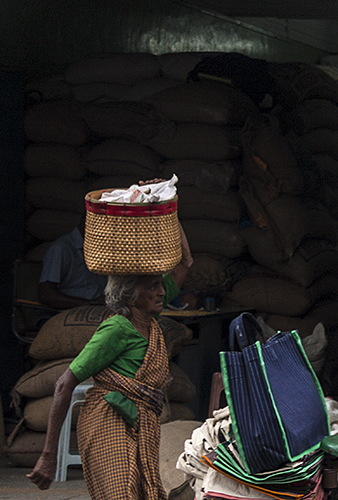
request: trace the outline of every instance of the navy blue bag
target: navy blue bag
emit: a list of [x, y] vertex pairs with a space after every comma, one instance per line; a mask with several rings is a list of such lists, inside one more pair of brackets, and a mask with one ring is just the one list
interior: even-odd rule
[[[227, 401], [232, 421], [232, 431], [242, 463], [246, 470], [252, 474], [275, 469], [285, 462], [294, 461], [306, 454], [318, 449], [323, 438], [330, 434], [329, 419], [322, 389], [305, 353], [298, 332], [277, 333], [266, 342], [261, 328], [254, 316], [249, 313], [243, 313], [231, 322], [229, 330], [229, 341], [230, 351], [220, 353], [221, 368]], [[257, 333], [261, 336], [262, 341], [256, 340]]]

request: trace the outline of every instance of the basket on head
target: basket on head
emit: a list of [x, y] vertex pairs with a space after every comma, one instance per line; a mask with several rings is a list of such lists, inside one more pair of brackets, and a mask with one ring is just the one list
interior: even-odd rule
[[171, 200], [154, 203], [119, 203], [102, 201], [100, 198], [103, 192], [110, 192], [114, 189], [107, 189], [90, 192], [85, 196], [86, 210], [86, 221], [84, 241], [84, 255], [86, 264], [89, 270], [97, 274], [116, 274], [120, 275], [141, 274], [161, 274], [175, 267], [180, 261], [182, 256], [181, 249], [179, 225], [177, 211], [177, 195]]

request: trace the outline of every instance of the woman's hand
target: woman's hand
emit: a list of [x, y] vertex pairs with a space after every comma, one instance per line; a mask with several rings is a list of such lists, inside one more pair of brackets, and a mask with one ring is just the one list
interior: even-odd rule
[[25, 476], [29, 479], [35, 484], [42, 490], [48, 489], [54, 479], [56, 470], [56, 457], [48, 456], [42, 453], [35, 466], [32, 472]]

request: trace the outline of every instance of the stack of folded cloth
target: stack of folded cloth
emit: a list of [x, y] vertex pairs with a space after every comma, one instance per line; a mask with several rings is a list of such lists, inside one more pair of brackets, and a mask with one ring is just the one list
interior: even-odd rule
[[[246, 499], [259, 500], [270, 500], [274, 498], [278, 500], [322, 500], [325, 494], [322, 484], [322, 470], [324, 455], [322, 451], [318, 450], [303, 456], [298, 461], [282, 464], [278, 469], [251, 474], [245, 470], [236, 448], [236, 443], [231, 440], [231, 420], [228, 407], [214, 411], [214, 417], [206, 420], [201, 427], [194, 430], [190, 439], [185, 442], [184, 452], [179, 457], [176, 467], [185, 472], [195, 493], [195, 500], [214, 500], [223, 499], [242, 500]], [[336, 424], [338, 403], [326, 400], [331, 423], [331, 434], [337, 433]]]

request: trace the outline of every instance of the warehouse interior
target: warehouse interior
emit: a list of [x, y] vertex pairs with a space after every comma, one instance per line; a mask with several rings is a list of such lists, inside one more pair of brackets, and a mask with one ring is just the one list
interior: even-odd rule
[[[338, 110], [338, 4], [332, 0], [298, 2], [203, 0], [110, 0], [60, 2], [3, 0], [0, 10], [0, 73], [2, 118], [0, 127], [1, 161], [0, 177], [4, 192], [0, 202], [1, 223], [0, 376], [4, 416], [14, 420], [11, 390], [32, 365], [27, 350], [33, 350], [14, 335], [12, 321], [15, 260], [28, 257], [39, 262], [49, 244], [77, 224], [83, 210], [83, 197], [87, 191], [108, 187], [122, 187], [144, 175], [169, 177], [177, 173], [183, 226], [191, 243], [197, 268], [184, 289], [181, 300], [200, 308], [205, 297], [213, 296], [220, 311], [234, 306], [256, 312], [271, 330], [299, 328], [303, 339], [313, 336], [313, 362], [331, 396], [338, 395], [338, 367], [334, 364], [338, 318]], [[195, 387], [211, 372], [196, 372], [196, 337], [209, 328], [197, 322], [181, 326], [182, 346], [172, 353], [172, 366], [189, 374], [186, 416], [206, 417], [211, 380], [207, 381], [197, 407]], [[222, 77], [231, 80], [226, 113], [218, 112], [225, 83], [193, 75], [187, 84], [188, 75], [206, 57], [212, 58], [200, 71], [214, 76], [220, 67], [212, 66], [213, 58], [231, 54], [246, 56], [245, 63], [232, 75], [226, 73], [227, 65], [238, 64], [229, 58], [222, 59]], [[219, 349], [225, 341], [226, 317], [209, 318], [209, 327], [216, 330], [211, 362], [213, 372]], [[55, 359], [44, 357], [43, 345], [35, 346], [35, 360], [53, 362], [63, 368], [73, 353], [58, 354]], [[202, 339], [199, 348], [208, 349], [208, 339]], [[57, 166], [48, 159], [62, 157]], [[267, 87], [272, 77], [278, 88]], [[255, 88], [264, 92], [255, 99]], [[257, 155], [266, 165], [254, 162]], [[204, 352], [197, 352], [201, 363]]]

